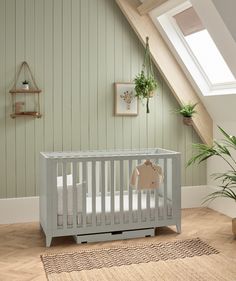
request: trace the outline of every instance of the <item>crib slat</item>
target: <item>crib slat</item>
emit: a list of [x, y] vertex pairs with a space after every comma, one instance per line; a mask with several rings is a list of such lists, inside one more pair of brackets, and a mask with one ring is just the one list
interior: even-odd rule
[[114, 185], [114, 161], [113, 159], [110, 163], [111, 171], [111, 194], [110, 192], [111, 198], [111, 224], [114, 224], [114, 212], [115, 214], [114, 205], [114, 200], [115, 196], [114, 189], [115, 188]]
[[159, 189], [155, 189], [154, 193], [155, 191], [155, 221], [158, 222], [159, 216]]
[[104, 225], [105, 225], [105, 195], [106, 197], [105, 190], [105, 161], [101, 161], [101, 224]]
[[87, 164], [88, 162], [83, 161], [82, 164], [82, 223], [84, 227], [86, 226], [87, 222], [86, 206], [87, 202], [87, 197], [86, 195], [88, 187], [87, 167]]
[[76, 229], [77, 227], [78, 222], [77, 221], [77, 216], [78, 208], [77, 204], [78, 200], [78, 195], [76, 182], [77, 176], [77, 162], [73, 161], [72, 164], [72, 170], [73, 192], [73, 228]]
[[62, 192], [63, 196], [63, 227], [64, 229], [67, 228], [67, 223], [68, 207], [68, 197], [67, 180], [67, 174], [66, 167], [67, 162], [65, 161], [63, 161], [63, 194]]
[[164, 183], [164, 197], [163, 212], [163, 217], [165, 221], [167, 217], [167, 180], [168, 176], [167, 165], [167, 160], [165, 157], [164, 162], [164, 174], [165, 178]]
[[120, 222], [122, 225], [123, 221], [123, 217], [124, 219], [123, 212], [124, 208], [123, 197], [124, 191], [123, 193], [124, 189], [124, 164], [123, 160], [120, 160], [120, 199], [119, 197], [120, 201]]
[[92, 161], [92, 225], [95, 226], [96, 224], [96, 192], [97, 188], [96, 187], [96, 161]]
[[141, 194], [142, 196], [141, 192], [143, 191], [139, 190], [137, 191], [138, 193], [138, 222], [141, 222]]
[[[141, 190], [137, 190], [138, 194], [138, 222], [141, 223], [141, 197], [142, 195]], [[141, 159], [138, 159], [138, 165], [142, 164], [141, 163]]]
[[149, 222], [150, 220], [150, 192], [152, 191], [148, 190], [146, 192], [146, 222]]
[[58, 227], [58, 197], [57, 180], [57, 168], [58, 162], [56, 161], [51, 160], [50, 162], [49, 160], [49, 165], [48, 169], [50, 173], [51, 170], [50, 179], [53, 181], [49, 183], [50, 188], [52, 185], [52, 195], [51, 193], [52, 199], [52, 212], [53, 216], [52, 217], [52, 221], [53, 229], [57, 229]]
[[[133, 189], [131, 185], [129, 183], [129, 223], [132, 223], [133, 221]], [[129, 167], [128, 171], [129, 179], [130, 180], [133, 170], [132, 172], [132, 160], [129, 160]]]

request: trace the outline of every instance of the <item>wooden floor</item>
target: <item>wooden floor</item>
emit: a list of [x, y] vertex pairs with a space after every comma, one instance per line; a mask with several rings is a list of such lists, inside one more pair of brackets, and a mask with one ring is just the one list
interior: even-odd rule
[[149, 241], [163, 241], [179, 239], [199, 237], [206, 241], [226, 255], [235, 259], [234, 267], [236, 263], [236, 241], [232, 235], [231, 226], [231, 219], [210, 209], [204, 208], [199, 209], [185, 209], [182, 213], [182, 234], [176, 234], [175, 229], [163, 227], [157, 229], [156, 237], [122, 241], [76, 245], [72, 237], [60, 238], [53, 238], [52, 248], [46, 249], [45, 246], [44, 236], [40, 231], [38, 223], [13, 224], [9, 225], [0, 225], [0, 281], [45, 280], [46, 279], [40, 258], [40, 254], [47, 252], [59, 252], [85, 248], [97, 248], [112, 245], [117, 245], [125, 243], [135, 243], [149, 239]]

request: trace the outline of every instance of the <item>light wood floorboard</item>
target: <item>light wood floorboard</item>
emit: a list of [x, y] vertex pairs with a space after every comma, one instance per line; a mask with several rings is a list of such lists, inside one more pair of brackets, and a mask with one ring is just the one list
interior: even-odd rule
[[4, 225], [0, 225], [0, 281], [10, 281], [15, 280], [19, 281], [28, 280], [32, 280], [37, 281], [46, 279], [40, 258], [40, 254], [47, 252], [54, 252], [73, 251], [77, 249], [107, 247], [116, 245], [134, 243], [148, 241], [165, 241], [177, 239], [194, 238], [199, 237], [213, 246], [229, 257], [235, 259], [234, 265], [236, 262], [236, 241], [232, 235], [230, 218], [207, 208], [200, 208], [196, 209], [186, 209], [182, 211], [182, 234], [177, 234], [174, 228], [163, 227], [156, 230], [156, 236], [152, 238], [146, 238], [122, 241], [76, 245], [72, 237], [58, 238], [53, 239], [52, 247], [48, 249], [45, 248], [45, 243], [44, 236], [41, 232], [38, 223], [31, 223]]

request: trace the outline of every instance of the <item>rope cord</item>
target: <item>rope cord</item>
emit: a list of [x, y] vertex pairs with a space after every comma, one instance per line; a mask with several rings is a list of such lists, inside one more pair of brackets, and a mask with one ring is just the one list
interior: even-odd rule
[[16, 78], [13, 88], [14, 89], [16, 90], [17, 83], [21, 72], [24, 66], [27, 68], [30, 75], [32, 81], [36, 90], [40, 90], [39, 89], [34, 78], [30, 68], [29, 67], [28, 63], [26, 61], [22, 62], [22, 63], [18, 72]]
[[143, 69], [144, 73], [146, 72], [147, 77], [154, 76], [154, 74], [152, 64], [150, 49], [149, 44], [149, 37], [146, 37], [146, 43], [145, 50], [144, 61], [142, 67], [142, 71]]

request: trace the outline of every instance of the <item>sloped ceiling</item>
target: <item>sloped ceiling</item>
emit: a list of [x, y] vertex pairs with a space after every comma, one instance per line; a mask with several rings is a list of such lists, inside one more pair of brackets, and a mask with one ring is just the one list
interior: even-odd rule
[[167, 82], [177, 100], [181, 104], [185, 104], [189, 102], [198, 102], [198, 113], [194, 119], [194, 124], [193, 125], [196, 131], [199, 135], [204, 143], [210, 144], [212, 143], [213, 129], [213, 123], [211, 118], [204, 105], [196, 93], [180, 67], [174, 57], [165, 43], [150, 17], [146, 14], [141, 16], [137, 8], [140, 6], [140, 2], [136, 0], [115, 0], [141, 41], [144, 45], [146, 36], [150, 37], [149, 38], [150, 50], [152, 55], [153, 61]]
[[227, 28], [231, 34], [234, 39], [235, 43], [236, 41], [236, 24], [235, 17], [236, 5], [236, 1], [234, 0], [229, 0], [225, 1], [219, 0], [213, 0], [213, 3], [219, 13], [225, 24]]

